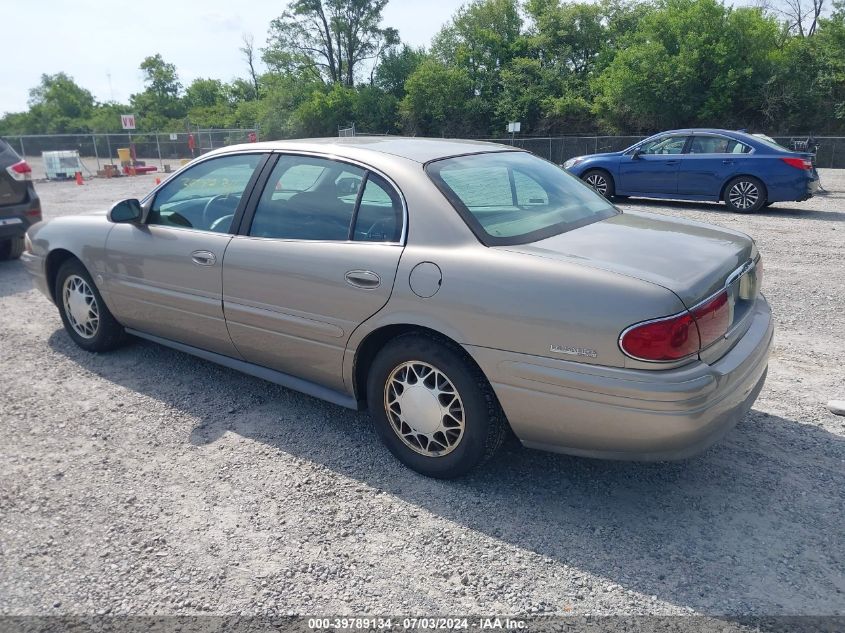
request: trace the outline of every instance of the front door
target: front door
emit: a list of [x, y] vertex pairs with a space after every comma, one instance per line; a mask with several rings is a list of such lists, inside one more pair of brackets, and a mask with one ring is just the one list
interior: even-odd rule
[[226, 248], [232, 238], [233, 218], [245, 204], [244, 199], [258, 166], [267, 158], [264, 154], [253, 153], [216, 157], [199, 163], [175, 176], [158, 191], [152, 200], [145, 224], [116, 224], [108, 236], [106, 247], [106, 285], [110, 298], [110, 308], [121, 324], [147, 333], [230, 356], [238, 356], [227, 331], [222, 308], [222, 263]]
[[399, 192], [381, 176], [358, 166], [322, 158], [294, 155], [281, 155], [254, 207], [245, 215], [243, 235], [234, 236], [226, 251], [223, 269], [223, 299], [227, 326], [236, 347], [245, 360], [342, 391], [342, 361], [347, 341], [356, 327], [384, 306], [390, 296], [402, 248], [404, 209]]
[[682, 153], [689, 137], [673, 135], [658, 138], [639, 146], [637, 151], [623, 155], [619, 164], [619, 184], [616, 191], [626, 194], [646, 194], [651, 193], [665, 195], [677, 193], [678, 174]]

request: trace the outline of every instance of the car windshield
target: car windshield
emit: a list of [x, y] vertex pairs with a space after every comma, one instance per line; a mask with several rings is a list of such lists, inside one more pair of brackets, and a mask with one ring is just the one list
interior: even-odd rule
[[425, 168], [428, 174], [461, 215], [479, 239], [486, 245], [521, 244], [545, 238], [616, 215], [620, 212], [591, 188], [558, 167], [529, 153], [506, 151], [448, 158], [432, 162]]

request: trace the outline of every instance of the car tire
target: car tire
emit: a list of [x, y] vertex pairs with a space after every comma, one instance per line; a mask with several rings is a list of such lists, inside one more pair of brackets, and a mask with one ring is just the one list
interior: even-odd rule
[[74, 342], [83, 349], [90, 352], [103, 352], [117, 348], [126, 341], [127, 335], [123, 327], [114, 319], [87, 270], [79, 260], [71, 259], [60, 266], [56, 279], [54, 294], [61, 318], [66, 331]]
[[615, 185], [613, 179], [608, 172], [600, 169], [592, 169], [587, 171], [581, 176], [582, 180], [607, 199], [612, 200], [615, 194]]
[[739, 176], [729, 181], [725, 187], [724, 194], [724, 200], [727, 207], [732, 211], [738, 213], [753, 213], [761, 209], [766, 203], [766, 189], [762, 182], [756, 178], [749, 176]]
[[492, 457], [504, 440], [507, 429], [505, 416], [487, 379], [460, 348], [425, 334], [413, 333], [397, 337], [385, 345], [375, 358], [370, 368], [367, 383], [367, 396], [370, 413], [380, 438], [399, 461], [419, 473], [433, 478], [450, 479], [464, 475]]
[[17, 259], [20, 258], [24, 251], [25, 243], [24, 237], [20, 236], [2, 241], [0, 244], [0, 260], [4, 261]]

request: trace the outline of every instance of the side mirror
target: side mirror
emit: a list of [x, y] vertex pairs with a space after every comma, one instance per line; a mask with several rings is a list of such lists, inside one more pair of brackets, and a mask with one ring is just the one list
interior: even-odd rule
[[631, 157], [634, 161], [640, 158], [643, 153], [641, 149], [637, 148], [632, 152]]
[[108, 218], [111, 222], [118, 223], [135, 223], [140, 222], [143, 216], [143, 209], [138, 199], [126, 199], [114, 204], [108, 213]]

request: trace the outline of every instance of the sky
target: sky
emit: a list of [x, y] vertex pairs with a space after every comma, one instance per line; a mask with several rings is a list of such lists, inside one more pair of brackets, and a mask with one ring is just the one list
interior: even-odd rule
[[[41, 74], [67, 73], [102, 102], [113, 100], [126, 103], [131, 94], [142, 90], [142, 75], [138, 67], [146, 56], [160, 53], [166, 61], [176, 65], [181, 82], [186, 85], [200, 76], [228, 80], [248, 72], [239, 49], [243, 33], [253, 34], [256, 49], [264, 46], [270, 21], [284, 11], [286, 0], [250, 0], [242, 4], [231, 0], [145, 0], [141, 2], [104, 2], [100, 0], [33, 0], [14, 3], [13, 14], [3, 29], [3, 50], [8, 53], [0, 67], [0, 113], [22, 111], [27, 108], [28, 90], [39, 83]], [[397, 28], [403, 41], [416, 46], [429, 44], [431, 38], [466, 0], [390, 0], [383, 13], [385, 25]], [[239, 6], [248, 7], [248, 12], [239, 13]], [[12, 24], [28, 25], [24, 28], [10, 28]]]

